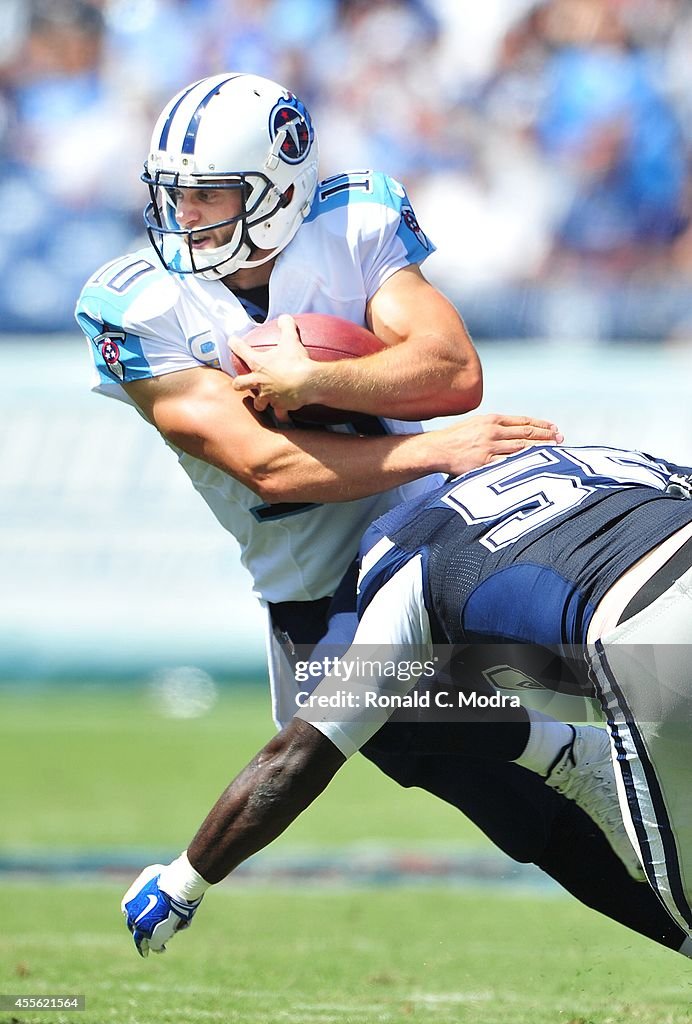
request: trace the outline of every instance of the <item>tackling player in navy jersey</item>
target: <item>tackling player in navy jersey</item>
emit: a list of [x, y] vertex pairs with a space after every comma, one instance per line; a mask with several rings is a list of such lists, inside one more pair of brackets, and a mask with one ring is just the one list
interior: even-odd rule
[[[180, 919], [170, 909], [170, 899], [181, 900], [193, 914], [205, 890], [278, 835], [325, 787], [347, 758], [371, 738], [411, 691], [439, 643], [454, 653], [453, 667], [461, 692], [492, 692], [491, 671], [507, 654], [496, 645], [509, 645], [510, 656], [534, 649], [555, 652], [570, 676], [594, 691], [608, 720], [608, 731], [590, 726], [573, 727], [515, 707], [509, 741], [485, 752], [487, 756], [515, 761], [582, 806], [617, 845], [628, 844], [680, 937], [679, 950], [689, 955], [692, 944], [692, 805], [688, 785], [692, 762], [692, 673], [688, 646], [692, 636], [692, 480], [691, 470], [637, 452], [607, 448], [535, 448], [442, 485], [435, 493], [392, 510], [373, 525], [362, 545], [359, 584], [359, 624], [352, 648], [316, 688], [309, 703], [227, 788], [195, 836], [185, 856], [169, 866], [148, 868], [125, 896], [124, 908], [136, 941], [158, 948], [177, 930]], [[371, 670], [350, 685], [351, 701], [333, 701], [344, 689], [345, 668], [367, 663]], [[473, 741], [464, 721], [454, 725], [460, 746]], [[404, 661], [408, 670], [401, 679], [380, 666]], [[612, 814], [612, 797], [617, 787], [622, 817]], [[151, 901], [151, 915], [134, 921], [146, 905], [142, 893]], [[605, 756], [609, 734], [613, 760]], [[593, 767], [600, 781], [593, 787]]]
[[[167, 104], [154, 129], [143, 177], [151, 192], [145, 218], [152, 246], [112, 261], [94, 274], [80, 296], [76, 313], [94, 361], [94, 390], [134, 405], [158, 428], [216, 517], [240, 542], [241, 556], [267, 613], [267, 641], [275, 720], [286, 724], [295, 710], [295, 688], [281, 685], [292, 645], [351, 638], [354, 624], [352, 584], [338, 585], [356, 554], [359, 536], [379, 513], [434, 485], [434, 472], [458, 473], [557, 434], [551, 424], [522, 417], [481, 417], [425, 434], [414, 419], [473, 409], [481, 397], [479, 361], [457, 312], [424, 278], [419, 267], [433, 247], [418, 225], [404, 188], [387, 176], [370, 171], [343, 173], [319, 183], [317, 139], [308, 110], [290, 91], [257, 76], [224, 73], [189, 85]], [[663, 941], [674, 942], [651, 909], [633, 913], [632, 884], [601, 834], [578, 809], [514, 766], [500, 765], [496, 772], [467, 758], [461, 772], [452, 755], [439, 757], [440, 746], [431, 730], [419, 733], [420, 763], [402, 757], [398, 731], [386, 726], [368, 745], [365, 754], [402, 785], [419, 785], [462, 809], [511, 855], [537, 862], [585, 901]], [[301, 355], [290, 320], [284, 330], [300, 380], [292, 382], [297, 395], [311, 389], [325, 404], [378, 416], [377, 437], [280, 428], [266, 414], [270, 385], [257, 379], [256, 410], [234, 386], [228, 338], [242, 338], [259, 319], [311, 311], [338, 315], [369, 326], [386, 345], [382, 353], [331, 365], [328, 375]], [[591, 845], [602, 870], [596, 877], [572, 856], [574, 834]]]

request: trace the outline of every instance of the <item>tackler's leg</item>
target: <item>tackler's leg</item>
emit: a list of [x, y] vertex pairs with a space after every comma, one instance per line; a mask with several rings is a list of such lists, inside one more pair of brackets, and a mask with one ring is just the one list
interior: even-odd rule
[[692, 798], [690, 790], [692, 775], [692, 568], [653, 602], [597, 641], [591, 652], [592, 671], [610, 731], [620, 802], [628, 831], [650, 883], [679, 929], [692, 933]]
[[447, 736], [432, 723], [416, 725], [401, 723], [384, 726], [361, 752], [397, 783], [406, 787], [419, 787], [457, 808], [479, 827], [500, 849], [519, 862], [533, 862], [585, 905], [673, 950], [682, 950], [687, 934], [673, 921], [648, 885], [633, 880], [598, 827], [576, 804], [548, 788], [540, 777], [514, 764], [466, 756], [446, 750]]

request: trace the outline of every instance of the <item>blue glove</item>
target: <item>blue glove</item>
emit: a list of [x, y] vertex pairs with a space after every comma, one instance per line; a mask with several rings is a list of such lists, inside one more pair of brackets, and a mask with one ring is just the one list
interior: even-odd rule
[[158, 881], [164, 865], [157, 864], [147, 867], [136, 879], [125, 894], [121, 903], [121, 909], [138, 951], [142, 957], [146, 957], [150, 950], [156, 953], [163, 953], [166, 948], [165, 943], [178, 931], [188, 927], [203, 897], [190, 901], [176, 899], [159, 889]]

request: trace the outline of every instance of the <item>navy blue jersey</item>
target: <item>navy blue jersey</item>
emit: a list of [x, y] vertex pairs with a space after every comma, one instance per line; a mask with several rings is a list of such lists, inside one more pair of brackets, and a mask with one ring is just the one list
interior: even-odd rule
[[366, 534], [361, 549], [362, 566], [359, 587], [359, 616], [365, 611], [374, 596], [414, 555], [422, 558], [423, 593], [434, 643], [526, 643], [556, 646], [584, 644], [593, 610], [612, 584], [642, 556], [692, 520], [692, 503], [687, 486], [675, 487], [673, 478], [690, 474], [690, 470], [637, 452], [601, 447], [552, 447], [536, 447], [454, 479], [423, 499], [399, 506], [378, 519]]

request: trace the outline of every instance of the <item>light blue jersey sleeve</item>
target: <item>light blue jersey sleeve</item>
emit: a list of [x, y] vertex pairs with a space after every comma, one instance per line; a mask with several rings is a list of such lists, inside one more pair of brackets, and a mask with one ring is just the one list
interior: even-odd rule
[[322, 218], [332, 221], [332, 231], [346, 237], [361, 268], [367, 297], [371, 297], [392, 274], [406, 266], [421, 263], [436, 249], [420, 227], [404, 186], [394, 179], [380, 172], [364, 171], [335, 175], [321, 182], [307, 222]]
[[122, 384], [199, 365], [191, 354], [179, 325], [175, 311], [176, 286], [172, 277], [150, 259], [147, 250], [116, 260], [99, 269], [87, 282], [77, 302], [75, 317], [86, 338], [94, 369], [92, 386], [94, 390], [128, 401]]

